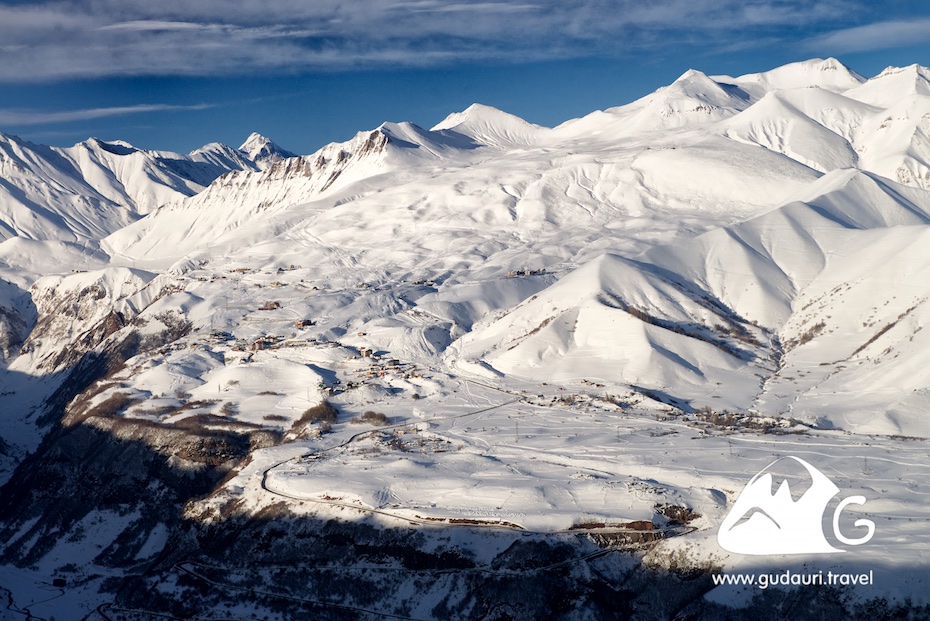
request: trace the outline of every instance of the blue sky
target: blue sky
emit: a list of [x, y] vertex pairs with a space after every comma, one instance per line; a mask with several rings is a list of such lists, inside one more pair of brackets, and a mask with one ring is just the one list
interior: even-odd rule
[[543, 125], [553, 125], [589, 112], [629, 102], [671, 81], [689, 68], [733, 75], [761, 71], [792, 61], [834, 56], [868, 78], [890, 65], [930, 64], [930, 3], [926, 0], [673, 0], [496, 0], [469, 2], [458, 0], [162, 0], [60, 0], [45, 2], [0, 0], [0, 131], [45, 144], [70, 145], [91, 136], [126, 140], [142, 148], [188, 151], [213, 140], [238, 146], [252, 130], [261, 132], [291, 151], [306, 153], [384, 122], [408, 120], [427, 127], [474, 102], [493, 105]]

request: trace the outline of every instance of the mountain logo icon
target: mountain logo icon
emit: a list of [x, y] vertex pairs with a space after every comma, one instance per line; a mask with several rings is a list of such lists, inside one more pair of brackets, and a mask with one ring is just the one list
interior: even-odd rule
[[[829, 503], [839, 491], [838, 487], [815, 467], [798, 457], [786, 456], [770, 464], [750, 480], [721, 525], [717, 537], [719, 545], [727, 551], [749, 555], [768, 555], [834, 553], [845, 551], [831, 545], [824, 535], [822, 523]], [[850, 504], [862, 505], [867, 500], [862, 496], [851, 496], [842, 500], [834, 511], [832, 523], [836, 540], [847, 545], [862, 545], [874, 536], [875, 526], [871, 520], [857, 519], [853, 524], [868, 531], [864, 536], [854, 539], [847, 538], [840, 532], [839, 521], [841, 512]]]

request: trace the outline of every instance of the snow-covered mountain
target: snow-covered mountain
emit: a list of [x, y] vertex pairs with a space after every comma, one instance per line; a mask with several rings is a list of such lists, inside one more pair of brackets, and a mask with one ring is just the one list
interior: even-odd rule
[[[385, 282], [387, 273], [407, 274], [416, 281], [447, 277], [450, 287], [478, 276], [523, 269], [579, 272], [565, 278], [588, 282], [582, 297], [562, 292], [579, 287], [557, 282], [548, 296], [518, 307], [501, 322], [445, 305], [436, 320], [447, 324], [450, 361], [462, 356], [510, 376], [541, 378], [584, 367], [569, 354], [575, 347], [597, 367], [616, 357], [615, 381], [667, 392], [704, 407], [712, 385], [730, 386], [720, 403], [771, 415], [796, 407], [783, 401], [771, 412], [764, 391], [790, 357], [776, 343], [791, 343], [806, 325], [798, 311], [828, 265], [827, 258], [860, 230], [872, 237], [900, 236], [900, 227], [924, 225], [927, 202], [924, 148], [930, 98], [902, 85], [900, 98], [878, 106], [867, 81], [835, 60], [802, 62], [763, 73], [731, 78], [688, 71], [673, 84], [635, 102], [547, 129], [477, 104], [426, 131], [410, 124], [393, 124], [260, 173], [229, 175], [187, 202], [166, 207], [108, 237], [102, 245], [111, 254], [163, 268], [192, 255], [204, 260], [256, 251], [279, 260], [311, 257], [322, 277], [348, 279], [356, 265]], [[893, 433], [923, 427], [916, 409], [913, 420], [897, 416]], [[845, 304], [845, 331], [869, 309]], [[846, 336], [852, 352], [872, 335], [864, 331], [860, 340]], [[848, 356], [819, 361], [824, 370]], [[888, 70], [872, 80], [885, 81], [899, 74]], [[654, 262], [652, 256], [675, 256], [673, 263]], [[466, 230], [467, 247], [451, 243]], [[904, 70], [920, 82], [922, 69]], [[716, 377], [710, 367], [726, 370], [726, 378]], [[580, 318], [604, 315], [589, 326]], [[671, 281], [679, 293], [661, 292]], [[754, 343], [748, 350], [738, 342], [741, 337]], [[889, 409], [900, 398], [887, 393]], [[757, 282], [735, 286], [750, 276]]]
[[297, 155], [278, 146], [268, 138], [254, 131], [238, 149], [238, 151], [245, 154], [249, 160], [260, 168], [264, 169], [273, 164], [285, 159], [296, 157]]
[[[930, 552], [930, 537], [914, 532], [911, 520], [922, 519], [930, 382], [926, 324], [930, 320], [930, 69], [915, 65], [866, 79], [834, 59], [805, 61], [745, 76], [710, 76], [693, 69], [653, 94], [547, 128], [477, 103], [429, 128], [393, 121], [299, 157], [253, 133], [238, 150], [214, 143], [184, 156], [92, 139], [68, 149], [40, 147], [9, 136], [0, 139], [0, 354], [0, 409], [9, 419], [0, 429], [0, 533], [2, 562], [62, 573], [72, 552], [101, 575], [127, 575], [147, 588], [113, 596], [122, 607], [179, 615], [164, 602], [194, 576], [212, 589], [184, 592], [205, 611], [224, 584], [256, 597], [250, 610], [262, 611], [272, 578], [292, 604], [323, 557], [279, 576], [288, 554], [309, 557], [360, 534], [334, 531], [335, 520], [363, 515], [376, 524], [422, 528], [423, 540], [395, 545], [419, 563], [477, 568], [499, 577], [564, 561], [527, 552], [500, 531], [565, 539], [576, 557], [601, 558], [585, 545], [648, 546], [651, 567], [744, 567], [717, 547], [715, 532], [744, 477], [789, 451], [809, 461], [833, 457], [838, 484], [882, 501], [882, 547], [862, 546], [861, 563], [886, 564], [909, 595], [925, 594], [926, 575], [904, 579]], [[376, 587], [397, 594], [390, 615], [451, 619], [459, 611], [494, 608], [458, 575], [438, 587], [404, 582], [395, 571]], [[712, 604], [672, 576], [668, 592], [691, 598], [660, 617], [702, 618]], [[592, 563], [571, 575], [593, 593], [622, 571]], [[89, 571], [71, 569], [90, 602], [103, 582]], [[577, 617], [600, 618], [599, 598], [576, 597]], [[429, 528], [464, 525], [476, 532], [447, 541]], [[346, 586], [332, 597], [366, 611], [364, 596]], [[59, 511], [54, 486], [62, 480], [77, 490]], [[370, 546], [345, 556], [380, 570]], [[225, 527], [258, 535], [228, 538]]]
[[123, 141], [104, 141], [92, 138], [66, 149], [33, 144], [15, 137], [0, 134], [0, 178], [3, 184], [0, 199], [0, 235], [4, 240], [14, 236], [36, 240], [95, 241], [137, 219], [155, 208], [197, 194], [220, 176], [233, 171], [256, 171], [291, 156], [266, 138], [253, 134], [240, 150], [217, 143], [209, 144], [186, 155], [162, 151], [141, 150]]

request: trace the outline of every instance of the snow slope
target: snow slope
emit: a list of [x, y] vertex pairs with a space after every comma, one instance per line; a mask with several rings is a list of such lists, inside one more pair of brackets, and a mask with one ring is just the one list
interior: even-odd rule
[[[29, 143], [12, 136], [0, 136], [0, 237], [7, 239], [16, 236], [39, 240], [81, 241], [100, 238], [138, 218], [132, 207], [118, 204], [106, 196], [107, 188], [98, 188], [101, 179], [85, 179], [73, 161], [55, 149]], [[83, 147], [76, 147], [81, 153], [87, 152]]]
[[[765, 415], [791, 415], [813, 423], [819, 420], [847, 429], [922, 436], [928, 434], [920, 398], [925, 379], [920, 329], [927, 295], [925, 267], [930, 257], [921, 247], [930, 221], [930, 194], [852, 169], [832, 171], [795, 200], [762, 215], [669, 246], [655, 245], [634, 261], [610, 256], [598, 257], [500, 317], [478, 325], [449, 349], [451, 357], [492, 367], [503, 375], [538, 380], [581, 377], [638, 386], [675, 396], [684, 404], [756, 410]], [[855, 396], [849, 401], [835, 402], [839, 393]], [[790, 392], [792, 398], [772, 398]]]

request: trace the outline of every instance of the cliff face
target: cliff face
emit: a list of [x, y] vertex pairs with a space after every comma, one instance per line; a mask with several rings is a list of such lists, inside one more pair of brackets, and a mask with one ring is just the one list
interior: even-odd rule
[[[5, 562], [23, 566], [35, 565], [50, 556], [65, 560], [65, 553], [57, 549], [86, 542], [93, 554], [83, 560], [105, 567], [128, 569], [139, 564], [140, 552], [156, 528], [174, 529], [179, 520], [179, 509], [187, 500], [207, 494], [217, 482], [248, 453], [249, 440], [245, 437], [150, 428], [143, 425], [124, 425], [115, 431], [105, 417], [93, 417], [71, 427], [58, 426], [46, 438], [38, 450], [23, 462], [1, 492], [0, 518], [4, 525], [0, 535], [7, 543], [0, 558]], [[89, 526], [105, 521], [112, 538], [108, 541], [86, 536]], [[70, 563], [63, 562], [56, 570], [61, 571]]]
[[[204, 495], [255, 448], [275, 443], [275, 435], [250, 429], [211, 430], [193, 418], [180, 425], [169, 426], [120, 416], [135, 400], [113, 389], [119, 384], [112, 379], [132, 357], [163, 348], [187, 334], [192, 326], [179, 315], [165, 312], [149, 318], [139, 312], [171, 290], [146, 273], [120, 268], [39, 280], [29, 291], [35, 314], [29, 334], [23, 340], [22, 351], [10, 368], [24, 381], [42, 382], [46, 393], [29, 413], [21, 413], [25, 427], [45, 436], [18, 465], [0, 492], [0, 560], [23, 567], [58, 558], [59, 566], [81, 565], [67, 557], [86, 542], [87, 561], [107, 567], [133, 567], [154, 529], [169, 531], [179, 521], [180, 507], [190, 499]], [[21, 314], [9, 315], [7, 334], [11, 334], [26, 321]], [[102, 523], [111, 536], [100, 537]]]
[[[28, 567], [50, 556], [65, 558], [67, 553], [55, 554], [56, 546], [80, 546], [91, 523], [108, 522], [113, 537], [101, 540], [99, 535], [86, 543], [97, 553], [91, 560], [104, 566], [121, 567], [135, 564], [138, 553], [155, 528], [170, 528], [177, 523], [181, 507], [187, 500], [204, 495], [254, 448], [274, 443], [277, 439], [268, 433], [208, 429], [191, 420], [182, 425], [168, 426], [119, 416], [134, 401], [121, 393], [105, 393], [114, 386], [111, 377], [134, 355], [175, 340], [190, 327], [178, 324], [153, 335], [140, 336], [138, 327], [112, 311], [74, 340], [74, 347], [61, 351], [63, 355], [46, 361], [63, 378], [45, 402], [37, 422], [48, 431], [38, 447], [21, 462], [0, 492], [0, 539], [6, 543], [0, 557], [4, 562]], [[57, 322], [40, 316], [40, 325], [52, 326]]]

